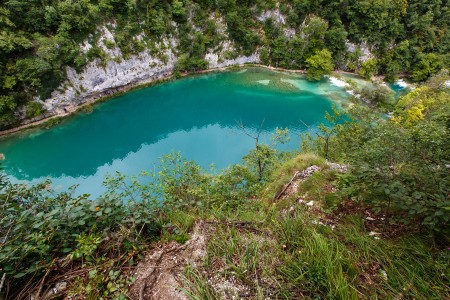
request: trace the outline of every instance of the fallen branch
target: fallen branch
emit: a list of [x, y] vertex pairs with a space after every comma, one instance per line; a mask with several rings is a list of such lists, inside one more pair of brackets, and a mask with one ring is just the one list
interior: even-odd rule
[[35, 300], [39, 300], [40, 294], [41, 292], [45, 281], [52, 268], [51, 265], [47, 270], [44, 276], [41, 281], [37, 292], [36, 291]]
[[296, 179], [300, 172], [298, 170], [291, 179], [288, 184], [285, 185], [281, 192], [277, 193], [274, 198], [274, 200], [279, 200], [281, 197], [292, 184]]
[[139, 300], [144, 300], [144, 295], [145, 289], [147, 284], [145, 280], [144, 281], [144, 282], [140, 289], [139, 294]]
[[6, 273], [4, 273], [1, 280], [0, 285], [0, 293], [1, 291], [6, 277]]

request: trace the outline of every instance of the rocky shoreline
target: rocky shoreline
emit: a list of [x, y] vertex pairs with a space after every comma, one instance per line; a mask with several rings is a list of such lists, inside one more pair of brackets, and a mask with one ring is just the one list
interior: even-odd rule
[[[71, 98], [70, 102], [62, 101], [49, 110], [37, 117], [22, 120], [19, 126], [6, 130], [0, 131], [0, 136], [12, 134], [28, 128], [32, 128], [44, 124], [49, 121], [56, 118], [61, 118], [69, 116], [78, 111], [84, 107], [100, 102], [105, 101], [113, 97], [134, 89], [142, 88], [148, 86], [161, 83], [170, 80], [174, 79], [174, 73], [173, 72], [162, 72], [149, 77], [145, 79], [132, 81], [124, 85], [107, 88], [103, 90], [89, 92], [82, 95]], [[213, 68], [196, 72], [192, 72], [181, 74], [182, 77], [199, 74], [224, 71], [233, 67], [244, 67], [249, 64], [235, 64], [224, 67]], [[263, 67], [264, 66], [255, 64], [251, 66]], [[55, 102], [56, 98], [52, 98], [53, 102]], [[48, 103], [43, 102], [44, 105]]]
[[[126, 84], [110, 87], [96, 91], [86, 92], [81, 95], [69, 97], [65, 96], [60, 98], [56, 97], [47, 100], [46, 102], [40, 101], [47, 108], [50, 102], [50, 110], [47, 109], [45, 113], [35, 118], [23, 119], [20, 125], [10, 129], [0, 131], [0, 136], [9, 135], [23, 130], [41, 126], [54, 119], [67, 117], [79, 111], [85, 107], [101, 102], [105, 101], [111, 98], [132, 90], [165, 82], [174, 79], [174, 67], [173, 69], [156, 72], [152, 75], [145, 78], [136, 79], [130, 81]], [[294, 70], [281, 68], [259, 64], [259, 57], [257, 55], [248, 57], [242, 57], [238, 60], [234, 61], [228, 61], [225, 66], [217, 66], [204, 70], [182, 73], [180, 77], [224, 71], [234, 68], [255, 67], [265, 68], [274, 71], [293, 73], [300, 74], [305, 74], [305, 70]], [[350, 72], [342, 71], [336, 71], [337, 73], [356, 74]]]

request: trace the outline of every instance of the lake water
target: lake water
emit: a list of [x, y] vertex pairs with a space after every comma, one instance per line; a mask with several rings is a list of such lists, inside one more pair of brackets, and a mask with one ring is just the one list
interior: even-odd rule
[[29, 130], [0, 140], [0, 152], [6, 156], [2, 167], [14, 182], [20, 181], [35, 182], [50, 178], [55, 189], [64, 190], [75, 184], [79, 184], [78, 193], [87, 193], [97, 196], [103, 191], [102, 184], [105, 175], [117, 171], [130, 175], [137, 175], [143, 170], [151, 170], [162, 155], [175, 151], [180, 151], [183, 157], [194, 160], [206, 168], [213, 163], [220, 169], [238, 162], [254, 145], [254, 141], [243, 133], [238, 123], [242, 123], [248, 132], [255, 133], [263, 121], [263, 130], [266, 138], [278, 127], [289, 127], [291, 134], [291, 141], [280, 148], [284, 150], [298, 150], [300, 141], [298, 134], [307, 129], [302, 122], [313, 127], [324, 121], [323, 117], [326, 111], [331, 111], [332, 103], [344, 106], [348, 97], [343, 87], [332, 85], [328, 78], [318, 82], [307, 82], [302, 75], [287, 74], [256, 68], [194, 76], [130, 92], [95, 106], [92, 112], [78, 114], [49, 129], [39, 129]]

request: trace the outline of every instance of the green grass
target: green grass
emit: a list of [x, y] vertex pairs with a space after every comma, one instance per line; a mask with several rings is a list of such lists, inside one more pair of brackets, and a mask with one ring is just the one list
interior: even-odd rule
[[189, 240], [189, 232], [193, 227], [196, 218], [197, 217], [186, 212], [178, 210], [174, 210], [166, 213], [164, 217], [165, 228], [163, 230], [161, 237], [162, 241], [175, 241], [182, 244]]
[[[224, 221], [228, 219], [228, 223], [217, 224], [207, 246], [207, 252], [203, 265], [198, 267], [188, 284], [190, 299], [219, 299], [219, 294], [212, 294], [215, 288], [206, 278], [203, 272], [224, 278], [231, 278], [240, 285], [245, 286], [250, 290], [250, 299], [263, 299], [267, 297], [287, 299], [299, 297], [303, 299], [445, 299], [450, 297], [449, 281], [450, 275], [450, 251], [438, 247], [434, 242], [433, 237], [425, 234], [405, 235], [392, 239], [375, 239], [364, 226], [365, 218], [359, 215], [344, 215], [334, 229], [320, 223], [320, 219], [327, 211], [318, 212], [296, 202], [294, 196], [274, 204], [271, 195], [289, 181], [293, 173], [314, 164], [321, 166], [325, 170], [315, 174], [299, 186], [299, 194], [308, 193], [308, 198], [324, 205], [327, 210], [332, 210], [341, 200], [338, 195], [330, 201], [331, 191], [324, 191], [324, 187], [333, 185], [336, 175], [327, 171], [324, 161], [313, 155], [297, 156], [283, 166], [273, 174], [274, 182], [268, 184], [261, 192], [263, 200], [251, 202], [247, 200], [230, 215], [229, 211], [213, 210], [203, 213], [203, 218]], [[251, 225], [244, 227], [230, 225], [229, 220], [253, 221]]]
[[184, 278], [185, 276], [185, 282], [189, 283], [187, 287], [182, 289], [182, 291], [189, 299], [194, 300], [211, 300], [220, 299], [220, 296], [208, 282], [206, 277], [197, 271], [189, 267], [185, 271]]
[[[355, 261], [367, 265], [378, 266], [376, 271], [378, 275], [376, 285], [376, 296], [381, 299], [442, 299], [449, 296], [449, 268], [450, 256], [447, 250], [436, 247], [431, 236], [421, 235], [402, 236], [394, 240], [373, 239], [361, 226], [353, 223], [344, 223], [336, 229], [335, 238], [350, 249]], [[364, 294], [375, 293], [363, 282], [358, 282], [358, 289]], [[359, 274], [368, 270], [360, 269]]]
[[338, 241], [330, 238], [331, 230], [322, 225], [314, 225], [312, 219], [303, 208], [299, 208], [286, 217], [274, 226], [278, 229], [275, 233], [279, 242], [285, 250], [281, 255], [282, 266], [280, 269], [280, 274], [289, 290], [295, 287], [299, 288], [302, 293], [305, 297], [335, 299], [356, 299], [357, 295], [352, 285], [355, 279], [356, 273], [351, 261], [346, 255], [347, 248]]
[[292, 177], [296, 171], [301, 170], [313, 165], [316, 165], [320, 167], [326, 167], [325, 159], [321, 158], [314, 154], [303, 154], [295, 156], [293, 159], [287, 161], [273, 172], [267, 185], [262, 191], [262, 198], [268, 200], [273, 199], [274, 195], [283, 188], [284, 185], [289, 182]]

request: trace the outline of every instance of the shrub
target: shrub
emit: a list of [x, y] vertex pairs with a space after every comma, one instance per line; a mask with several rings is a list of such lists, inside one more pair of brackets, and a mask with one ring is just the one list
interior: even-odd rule
[[372, 59], [368, 59], [368, 60], [362, 63], [361, 66], [360, 70], [358, 72], [360, 75], [369, 80], [375, 75], [376, 71], [377, 65], [376, 61]]
[[382, 212], [396, 221], [407, 223], [415, 222], [434, 230], [448, 230], [450, 200], [448, 196], [450, 192], [448, 183], [450, 179], [447, 165], [449, 161], [449, 132], [445, 121], [448, 117], [448, 111], [446, 118], [433, 119], [431, 115], [415, 122], [399, 123], [394, 120], [372, 120], [366, 115], [360, 115], [356, 118], [357, 122], [344, 124], [333, 143], [342, 148], [340, 156], [351, 165], [350, 171], [341, 182], [345, 182], [346, 189], [351, 196], [368, 204], [377, 211]]
[[381, 106], [391, 105], [395, 103], [394, 92], [384, 85], [376, 84], [377, 85], [363, 87], [359, 92], [360, 95], [363, 100], [370, 105]]
[[31, 118], [36, 117], [42, 114], [44, 111], [42, 104], [38, 102], [29, 102], [27, 105], [26, 113], [28, 118]]
[[[73, 189], [67, 192], [54, 195], [47, 182], [29, 187], [24, 185], [8, 183], [3, 176], [0, 181], [0, 232], [2, 237], [0, 251], [0, 268], [9, 276], [11, 285], [19, 284], [22, 278], [43, 274], [47, 270], [57, 267], [65, 257], [70, 260], [88, 260], [98, 255], [107, 257], [109, 253], [116, 251], [133, 251], [138, 245], [140, 240], [151, 239], [159, 233], [159, 225], [155, 217], [155, 207], [153, 203], [146, 200], [136, 203], [126, 198], [124, 194], [117, 194], [110, 189], [108, 193], [94, 200], [87, 199], [87, 195], [77, 196], [72, 195]], [[117, 186], [121, 178], [111, 180], [111, 187]]]

